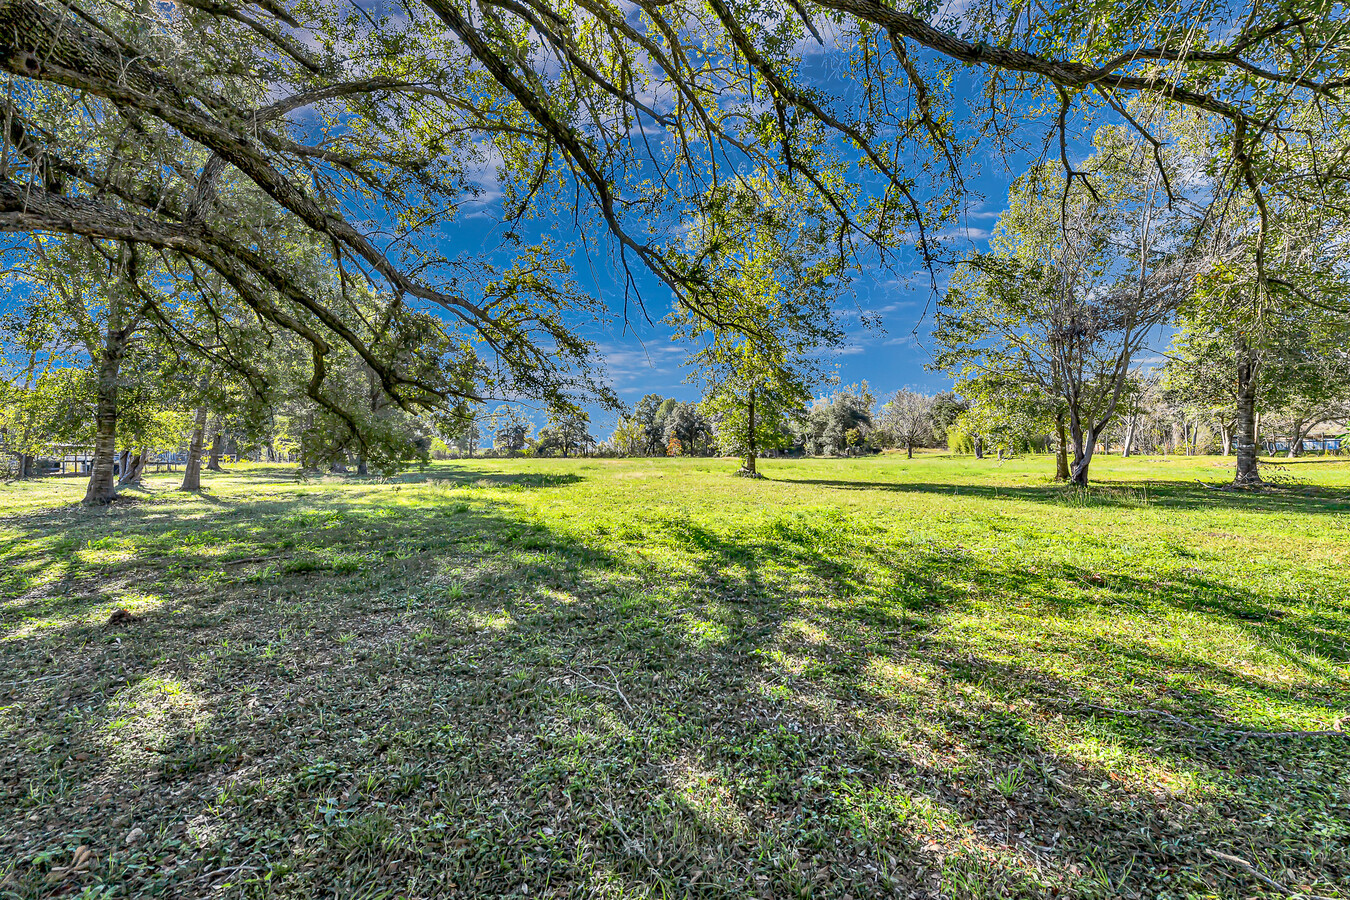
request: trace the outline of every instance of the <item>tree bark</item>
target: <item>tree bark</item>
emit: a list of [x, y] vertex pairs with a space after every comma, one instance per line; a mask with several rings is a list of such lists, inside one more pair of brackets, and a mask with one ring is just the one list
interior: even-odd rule
[[197, 409], [187, 462], [180, 490], [190, 492], [197, 492], [201, 491], [200, 478], [202, 463], [202, 456], [207, 415], [207, 407], [203, 404]]
[[1230, 456], [1232, 451], [1232, 439], [1233, 427], [1230, 423], [1220, 422], [1222, 455], [1226, 457]]
[[368, 476], [368, 464], [365, 456], [363, 453], [358, 460], [356, 474], [360, 477], [364, 477]]
[[907, 459], [913, 459], [913, 444], [908, 442], [906, 446], [907, 452]]
[[123, 469], [118, 481], [119, 485], [128, 484], [140, 485], [147, 453], [143, 448], [128, 460], [125, 452], [123, 456]]
[[1236, 465], [1234, 485], [1242, 487], [1261, 484], [1258, 463], [1258, 441], [1256, 411], [1259, 363], [1256, 352], [1248, 346], [1244, 340], [1239, 337], [1237, 349], [1237, 377], [1235, 443]]
[[1063, 412], [1059, 412], [1056, 416], [1056, 431], [1057, 441], [1055, 481], [1068, 481], [1070, 477], [1068, 458], [1068, 440]]
[[110, 322], [98, 367], [94, 452], [90, 477], [82, 504], [86, 506], [97, 506], [109, 504], [116, 496], [114, 469], [116, 433], [118, 415], [117, 398], [120, 367], [125, 354], [128, 335], [116, 322]]
[[214, 471], [222, 471], [220, 460], [222, 453], [222, 448], [221, 444], [222, 432], [218, 422], [214, 430], [210, 447], [209, 460], [207, 466], [208, 469]]
[[754, 390], [750, 389], [748, 396], [747, 410], [748, 414], [748, 426], [747, 455], [744, 465], [745, 470], [752, 475], [757, 473], [757, 450], [755, 438], [755, 397]]
[[1069, 430], [1073, 443], [1073, 458], [1070, 468], [1070, 483], [1081, 486], [1087, 487], [1089, 466], [1095, 449], [1097, 434], [1091, 425], [1085, 429], [1074, 407], [1070, 405], [1069, 414]]
[[1076, 451], [1075, 458], [1070, 468], [1070, 482], [1076, 485], [1086, 487], [1088, 483], [1088, 474], [1095, 447], [1095, 440], [1088, 440], [1080, 454]]
[[976, 460], [980, 460], [984, 458], [982, 439], [978, 436], [973, 437], [973, 447]]

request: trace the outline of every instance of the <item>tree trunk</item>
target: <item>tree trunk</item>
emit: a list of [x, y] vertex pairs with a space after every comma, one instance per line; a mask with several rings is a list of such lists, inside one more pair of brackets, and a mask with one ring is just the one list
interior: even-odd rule
[[1230, 456], [1232, 451], [1232, 426], [1230, 423], [1220, 422], [1222, 456], [1226, 457]]
[[977, 460], [980, 460], [984, 458], [982, 439], [978, 436], [973, 437], [973, 443], [974, 453]]
[[747, 410], [748, 414], [748, 428], [747, 455], [744, 465], [744, 470], [753, 475], [757, 474], [757, 450], [755, 436], [756, 427], [755, 422], [755, 395], [752, 388], [748, 394]]
[[1075, 458], [1070, 470], [1070, 480], [1073, 484], [1084, 487], [1088, 486], [1088, 472], [1095, 448], [1095, 435], [1089, 435], [1081, 450], [1075, 447]]
[[218, 422], [214, 430], [210, 446], [209, 460], [207, 466], [208, 469], [214, 471], [222, 471], [222, 467], [220, 461], [222, 453], [222, 431]]
[[907, 459], [913, 459], [913, 447], [912, 443], [907, 443], [906, 447], [907, 451]]
[[1055, 481], [1068, 481], [1070, 477], [1068, 458], [1068, 440], [1063, 412], [1059, 412], [1056, 416], [1056, 428], [1057, 444]]
[[201, 490], [200, 479], [205, 431], [207, 415], [207, 407], [203, 405], [197, 409], [187, 462], [180, 491], [197, 492]]
[[124, 469], [118, 483], [140, 485], [148, 454], [144, 448], [134, 455]]
[[1071, 406], [1069, 410], [1069, 432], [1073, 442], [1073, 458], [1070, 468], [1070, 482], [1076, 485], [1087, 487], [1090, 462], [1095, 448], [1097, 433], [1090, 427], [1085, 430], [1076, 409]]
[[97, 388], [94, 452], [89, 483], [82, 503], [86, 506], [106, 505], [115, 498], [114, 468], [116, 433], [118, 415], [117, 400], [119, 369], [126, 350], [127, 334], [110, 325], [99, 361]]
[[356, 474], [361, 477], [364, 477], [368, 476], [368, 466], [367, 459], [363, 453], [358, 459], [357, 470]]
[[1137, 414], [1129, 418], [1125, 432], [1123, 441], [1122, 454], [1122, 458], [1128, 458], [1131, 454], [1139, 418]]
[[[1305, 433], [1305, 423], [1300, 420], [1295, 420], [1291, 426], [1289, 442], [1286, 454], [1286, 458], [1295, 458], [1301, 455], [1303, 438]], [[1308, 431], [1313, 426], [1309, 422], [1307, 425]]]
[[1258, 382], [1258, 355], [1239, 338], [1237, 350], [1237, 377], [1235, 443], [1236, 465], [1234, 486], [1250, 486], [1262, 483], [1258, 466], [1258, 441], [1256, 411], [1256, 398]]

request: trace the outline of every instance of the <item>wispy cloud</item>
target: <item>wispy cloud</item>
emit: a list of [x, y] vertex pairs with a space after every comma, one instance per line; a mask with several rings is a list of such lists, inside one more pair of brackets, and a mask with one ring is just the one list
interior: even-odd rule
[[679, 381], [678, 375], [680, 366], [686, 354], [686, 348], [672, 344], [653, 343], [648, 345], [628, 346], [613, 344], [600, 344], [597, 349], [605, 362], [606, 371], [616, 390], [638, 388], [649, 385], [667, 386]]

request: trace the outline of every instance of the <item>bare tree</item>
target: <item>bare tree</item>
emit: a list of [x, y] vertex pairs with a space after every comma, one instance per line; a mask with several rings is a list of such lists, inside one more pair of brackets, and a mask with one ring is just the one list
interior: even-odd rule
[[886, 432], [897, 445], [906, 447], [907, 458], [913, 459], [913, 448], [931, 441], [934, 436], [934, 396], [903, 389], [896, 392], [881, 409], [879, 427]]

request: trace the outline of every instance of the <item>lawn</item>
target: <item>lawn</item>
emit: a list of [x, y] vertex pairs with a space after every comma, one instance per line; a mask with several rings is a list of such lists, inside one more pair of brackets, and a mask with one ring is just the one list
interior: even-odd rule
[[1237, 495], [1202, 486], [1231, 476], [1225, 459], [1098, 459], [1088, 494], [1051, 485], [1047, 458], [980, 461], [934, 456], [762, 462], [765, 481], [738, 480], [727, 460], [458, 461], [392, 479], [300, 479], [295, 469], [243, 466], [204, 477], [205, 495], [179, 495], [166, 475], [104, 511], [78, 509], [83, 484], [67, 480], [0, 486], [0, 897], [921, 897], [1284, 897], [1264, 876], [1302, 895], [1350, 896], [1350, 462], [1314, 459], [1284, 464], [1278, 491]]

